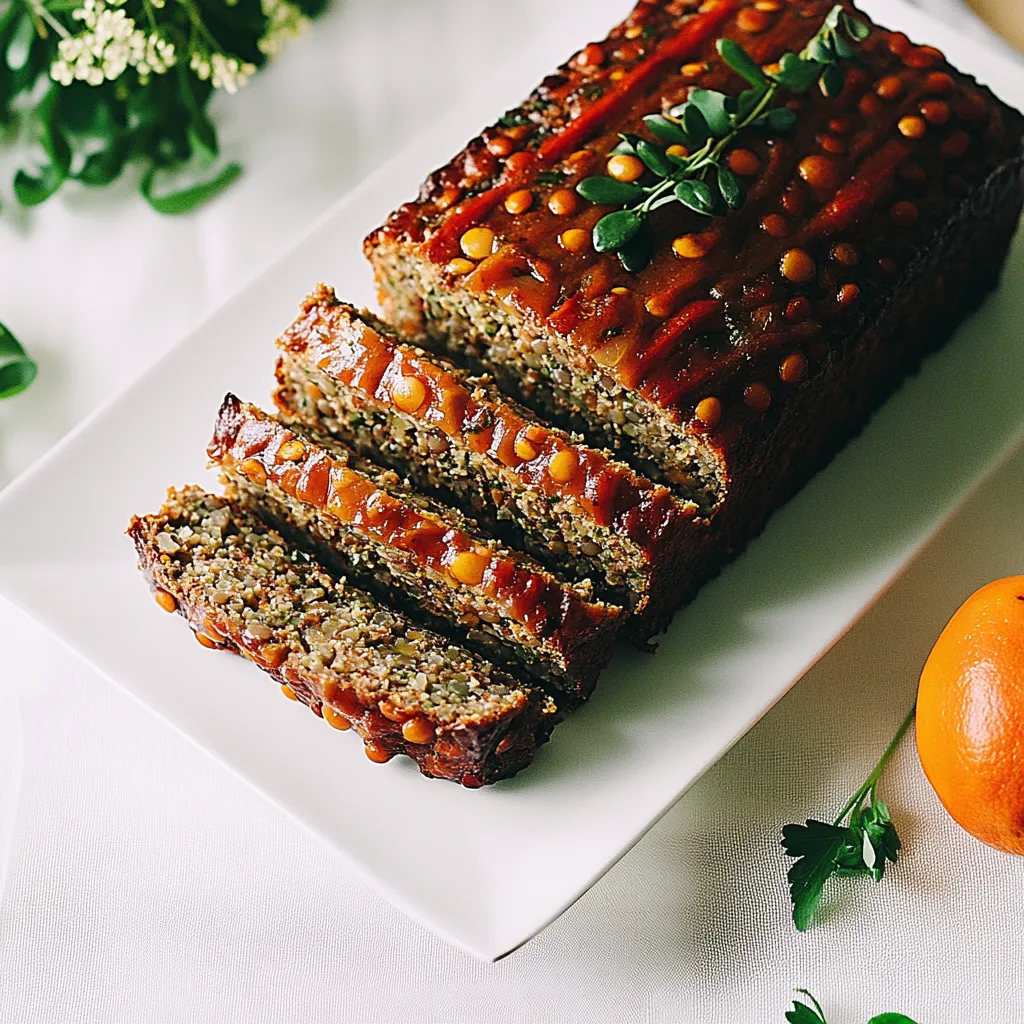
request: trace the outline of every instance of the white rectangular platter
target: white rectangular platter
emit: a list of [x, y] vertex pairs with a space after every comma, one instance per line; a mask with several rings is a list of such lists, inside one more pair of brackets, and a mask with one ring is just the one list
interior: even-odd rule
[[[356, 737], [333, 732], [240, 658], [203, 651], [178, 619], [158, 612], [136, 571], [133, 551], [123, 532], [131, 513], [156, 509], [168, 484], [204, 480], [204, 451], [217, 405], [227, 389], [265, 404], [271, 385], [274, 340], [312, 284], [323, 279], [357, 303], [373, 301], [360, 241], [395, 205], [413, 195], [421, 178], [589, 37], [597, 38], [626, 11], [627, 0], [596, 0], [570, 34], [555, 34], [526, 61], [478, 88], [473, 99], [339, 204], [272, 268], [234, 298], [126, 392], [76, 431], [0, 497], [0, 591], [105, 674], [306, 826], [396, 905], [442, 936], [481, 958], [498, 958], [530, 938], [590, 887], [801, 675], [851, 624], [1024, 429], [1024, 246], [1016, 245], [1002, 290], [881, 411], [863, 435], [772, 521], [764, 535], [678, 618], [654, 657], [622, 649], [602, 680], [596, 700], [558, 730], [531, 768], [515, 779], [478, 792], [422, 778], [404, 758], [382, 766], [368, 762]], [[1024, 106], [1024, 73], [894, 0], [865, 4], [882, 21], [940, 47], [1011, 102]]]

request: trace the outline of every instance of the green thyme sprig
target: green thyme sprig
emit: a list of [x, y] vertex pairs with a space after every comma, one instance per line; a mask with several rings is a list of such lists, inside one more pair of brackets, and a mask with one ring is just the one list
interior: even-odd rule
[[[795, 999], [793, 1009], [786, 1012], [785, 1017], [788, 1024], [828, 1024], [822, 1008], [817, 999], [806, 989], [796, 989], [797, 993], [807, 997], [812, 1005]], [[917, 1024], [914, 1020], [901, 1013], [888, 1012], [873, 1016], [867, 1024]]]
[[28, 388], [35, 379], [37, 372], [37, 365], [26, 353], [23, 347], [8, 329], [0, 322], [0, 399], [12, 397]]
[[913, 721], [914, 713], [912, 709], [870, 774], [831, 823], [810, 819], [803, 824], [789, 824], [782, 829], [782, 845], [787, 856], [797, 858], [787, 874], [793, 906], [793, 920], [799, 931], [808, 929], [822, 897], [824, 885], [832, 876], [845, 877], [869, 876], [876, 882], [882, 879], [887, 862], [896, 863], [901, 844], [887, 807], [877, 796], [876, 787], [885, 767]]
[[220, 193], [242, 173], [237, 163], [219, 164], [218, 135], [206, 108], [215, 91], [234, 93], [314, 16], [323, 10], [328, 0], [0, 0], [0, 127], [8, 139], [26, 143], [26, 160], [13, 179], [15, 200], [26, 207], [42, 203], [71, 179], [91, 187], [102, 187], [116, 180], [127, 166], [137, 166], [142, 196], [160, 213], [185, 213]]
[[[788, 131], [796, 124], [797, 116], [790, 108], [775, 105], [780, 88], [802, 94], [817, 83], [826, 97], [840, 94], [846, 78], [838, 62], [855, 57], [857, 44], [870, 34], [870, 27], [836, 5], [801, 53], [784, 53], [775, 72], [765, 72], [736, 41], [721, 38], [716, 46], [724, 62], [751, 86], [735, 97], [713, 90], [694, 88], [686, 102], [671, 109], [668, 115], [650, 114], [643, 121], [654, 141], [626, 132], [614, 152], [637, 156], [647, 171], [638, 182], [624, 182], [605, 175], [585, 178], [576, 187], [580, 195], [593, 202], [622, 208], [599, 219], [593, 231], [594, 248], [600, 252], [616, 251], [625, 269], [636, 272], [646, 266], [653, 254], [654, 240], [647, 221], [651, 212], [676, 202], [704, 216], [719, 216], [743, 206], [747, 193], [738, 176], [727, 166], [726, 155], [741, 134], [749, 129], [776, 133]], [[685, 156], [672, 147], [684, 147]]]

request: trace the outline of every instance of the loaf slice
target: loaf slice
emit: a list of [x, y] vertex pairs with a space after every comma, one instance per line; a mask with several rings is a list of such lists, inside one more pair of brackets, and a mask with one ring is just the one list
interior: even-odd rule
[[592, 578], [598, 595], [625, 606], [634, 614], [633, 630], [647, 637], [663, 628], [690, 588], [689, 562], [699, 555], [705, 529], [695, 519], [696, 505], [678, 499], [605, 453], [584, 445], [579, 438], [549, 426], [502, 395], [487, 379], [475, 378], [436, 357], [402, 343], [378, 319], [338, 301], [333, 291], [322, 284], [304, 301], [301, 314], [280, 339], [276, 401], [287, 422], [327, 433], [406, 475], [417, 487], [450, 500], [560, 573], [576, 579]]
[[576, 189], [585, 177], [650, 185], [657, 180], [636, 157], [666, 150], [649, 125], [672, 132], [664, 118], [700, 88], [712, 112], [715, 91], [736, 99], [750, 84], [728, 68], [715, 45], [723, 37], [743, 46], [758, 66], [775, 75], [781, 54], [800, 52], [825, 25], [835, 0], [762, 4], [749, 0], [644, 0], [603, 42], [590, 44], [543, 82], [527, 101], [481, 133], [366, 241], [386, 321], [494, 377], [510, 394], [640, 464], [714, 517], [718, 560], [756, 534], [769, 514], [863, 425], [871, 411], [996, 285], [1024, 198], [1021, 116], [934, 50], [873, 24], [849, 2], [841, 5], [868, 33], [837, 66], [842, 92], [828, 97], [816, 85], [797, 95], [782, 88], [775, 104], [792, 112], [775, 127], [745, 130], [721, 157], [747, 192], [742, 208], [705, 217], [677, 201], [656, 209], [647, 222], [650, 261], [626, 266], [613, 251], [595, 251], [594, 226], [617, 207], [586, 201]]
[[326, 567], [386, 597], [391, 605], [431, 618], [430, 625], [445, 631], [466, 630], [469, 646], [506, 667], [523, 669], [554, 687], [566, 707], [579, 702], [591, 694], [600, 672], [609, 659], [623, 614], [620, 608], [592, 601], [589, 584], [564, 584], [534, 560], [482, 535], [475, 524], [453, 509], [410, 490], [392, 470], [381, 470], [338, 443], [297, 426], [290, 427], [230, 394], [222, 404], [207, 453], [222, 472], [228, 498], [264, 517], [300, 542], [311, 542]]
[[313, 558], [245, 510], [194, 486], [168, 492], [167, 502], [157, 514], [133, 518], [128, 530], [160, 607], [181, 613], [204, 646], [233, 651], [249, 658], [280, 682], [287, 697], [299, 700], [337, 729], [354, 728], [364, 740], [367, 757], [379, 763], [403, 753], [414, 760], [423, 774], [477, 787], [515, 774], [530, 762], [537, 747], [547, 740], [558, 714], [552, 699], [537, 688], [525, 686], [480, 657], [415, 624], [327, 571]]

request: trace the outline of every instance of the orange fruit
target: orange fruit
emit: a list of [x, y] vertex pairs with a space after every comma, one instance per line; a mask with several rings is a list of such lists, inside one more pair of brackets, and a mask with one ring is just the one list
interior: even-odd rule
[[966, 831], [991, 846], [1009, 853], [1024, 854], [1024, 576], [1014, 576], [988, 584], [970, 597], [947, 624], [929, 656], [920, 679], [916, 721], [918, 752], [926, 775], [947, 811]]

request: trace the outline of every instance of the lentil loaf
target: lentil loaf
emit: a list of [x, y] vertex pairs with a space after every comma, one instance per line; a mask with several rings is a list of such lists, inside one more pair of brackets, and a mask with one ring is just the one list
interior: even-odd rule
[[584, 445], [578, 437], [551, 427], [504, 395], [486, 378], [476, 377], [420, 349], [400, 343], [392, 331], [369, 314], [339, 301], [332, 290], [322, 284], [304, 301], [300, 315], [279, 340], [278, 388], [274, 397], [287, 424], [299, 424], [343, 440], [367, 456], [395, 467], [417, 486], [460, 505], [487, 526], [557, 570], [577, 579], [591, 578], [600, 596], [626, 606], [634, 616], [629, 628], [646, 638], [663, 629], [691, 586], [690, 561], [701, 556], [704, 531], [696, 520], [696, 504], [677, 498], [602, 451]]
[[643, 0], [603, 42], [589, 44], [539, 86], [530, 98], [476, 138], [366, 240], [385, 317], [405, 334], [492, 375], [511, 394], [627, 458], [692, 501], [711, 522], [705, 575], [760, 530], [769, 514], [832, 456], [927, 353], [939, 346], [997, 283], [1024, 197], [1021, 115], [946, 61], [941, 52], [871, 23], [848, 1], [841, 8], [868, 27], [855, 59], [840, 62], [842, 91], [830, 98], [816, 87], [801, 95], [780, 93], [795, 116], [789, 131], [745, 132], [727, 157], [729, 168], [746, 183], [746, 204], [722, 217], [705, 217], [675, 202], [650, 215], [654, 258], [641, 270], [628, 271], [613, 252], [596, 252], [591, 236], [596, 223], [614, 207], [587, 202], [575, 188], [588, 175], [646, 182], [643, 161], [613, 153], [624, 139], [650, 138], [644, 116], [670, 113], [698, 87], [737, 96], [746, 84], [719, 56], [718, 38], [736, 41], [769, 72], [785, 51], [801, 51], [821, 27], [835, 0]]
[[589, 696], [612, 652], [623, 610], [590, 599], [590, 586], [563, 584], [534, 560], [483, 536], [472, 522], [453, 509], [411, 490], [393, 470], [380, 470], [337, 442], [280, 421], [229, 394], [221, 406], [207, 454], [221, 471], [227, 497], [270, 522], [300, 542], [310, 542], [325, 566], [384, 596], [391, 605], [430, 618], [430, 625], [446, 631], [467, 630], [469, 645], [491, 659], [525, 671], [553, 686], [563, 707], [570, 707]]
[[128, 531], [161, 608], [181, 613], [203, 645], [244, 655], [280, 682], [286, 695], [303, 703], [338, 730], [354, 729], [364, 740], [367, 757], [379, 763], [401, 753], [413, 759], [423, 774], [477, 787], [513, 775], [529, 763], [537, 747], [546, 741], [559, 715], [553, 700], [538, 688], [525, 686], [480, 657], [423, 628], [326, 571], [316, 560], [244, 509], [195, 487], [169, 491], [166, 504], [157, 514], [132, 518]]

